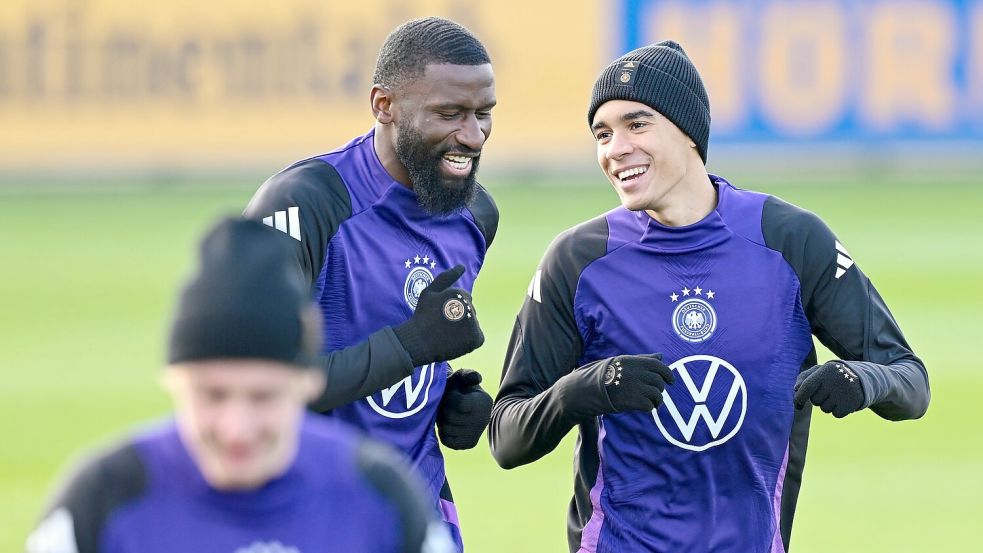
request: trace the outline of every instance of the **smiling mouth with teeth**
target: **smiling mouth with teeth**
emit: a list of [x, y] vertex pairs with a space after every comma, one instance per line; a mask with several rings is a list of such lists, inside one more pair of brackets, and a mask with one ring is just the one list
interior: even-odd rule
[[643, 167], [637, 167], [623, 171], [617, 173], [617, 178], [623, 182], [634, 179], [638, 176], [647, 172], [648, 168], [647, 165]]
[[471, 157], [464, 156], [450, 155], [444, 155], [443, 158], [446, 161], [453, 167], [457, 169], [463, 170], [468, 166], [471, 161]]

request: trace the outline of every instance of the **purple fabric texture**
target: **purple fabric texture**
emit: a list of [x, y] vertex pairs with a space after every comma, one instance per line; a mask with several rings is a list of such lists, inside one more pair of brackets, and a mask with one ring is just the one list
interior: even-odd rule
[[618, 208], [606, 214], [609, 232], [607, 253], [582, 270], [574, 300], [574, 313], [584, 344], [580, 365], [621, 354], [662, 353], [676, 380], [663, 394], [664, 404], [652, 412], [633, 411], [604, 416], [599, 450], [600, 468], [590, 495], [593, 512], [582, 533], [581, 551], [748, 552], [774, 549], [780, 502], [794, 412], [792, 389], [801, 364], [812, 348], [812, 336], [801, 305], [798, 277], [780, 253], [764, 246], [760, 228], [762, 205], [767, 196], [736, 189], [720, 177], [712, 177], [718, 190], [718, 207], [702, 220], [686, 227], [666, 227], [645, 214]]
[[[378, 329], [403, 323], [411, 316], [420, 290], [439, 274], [459, 264], [467, 269], [455, 285], [470, 291], [484, 260], [486, 246], [483, 235], [468, 210], [444, 216], [432, 216], [421, 208], [413, 191], [393, 180], [379, 161], [373, 146], [374, 132], [369, 133], [320, 158], [335, 168], [345, 181], [352, 200], [352, 216], [343, 222], [329, 243], [321, 274], [314, 285], [324, 319], [325, 351], [333, 351], [361, 342]], [[436, 411], [443, 393], [449, 368], [448, 363], [437, 363], [416, 368], [409, 378], [366, 398], [333, 410], [327, 415], [354, 425], [375, 439], [389, 443], [407, 455], [424, 480], [433, 498], [435, 508], [446, 514], [438, 500], [446, 478], [443, 458], [435, 432]], [[456, 521], [446, 520], [455, 527]]]
[[774, 495], [773, 508], [775, 524], [775, 529], [772, 544], [771, 553], [786, 553], [782, 539], [780, 526], [781, 524], [781, 519], [780, 515], [781, 511], [782, 495], [784, 479], [788, 461], [788, 451], [787, 449], [785, 455], [777, 481]]
[[284, 550], [356, 552], [398, 551], [400, 522], [394, 506], [387, 503], [358, 471], [355, 454], [358, 439], [355, 432], [334, 422], [309, 415], [304, 421], [297, 459], [285, 474], [255, 491], [241, 492], [220, 492], [209, 487], [183, 445], [172, 422], [137, 437], [134, 442], [147, 470], [148, 484], [142, 496], [122, 506], [112, 513], [103, 529], [100, 550], [115, 553], [161, 553], [179, 551], [249, 551], [278, 543]]
[[[583, 530], [580, 552], [592, 552], [596, 550], [601, 528], [604, 522], [604, 512], [601, 502], [601, 494], [604, 488], [604, 483], [603, 472], [599, 469], [597, 475], [596, 483], [590, 491], [590, 495], [593, 511], [590, 519]], [[601, 417], [599, 423], [600, 428], [598, 438], [598, 451], [603, 452], [603, 442], [605, 433], [603, 423], [603, 417]]]

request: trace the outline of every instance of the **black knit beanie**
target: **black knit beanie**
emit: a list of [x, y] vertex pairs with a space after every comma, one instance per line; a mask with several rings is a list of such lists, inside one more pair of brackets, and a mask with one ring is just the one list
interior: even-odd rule
[[706, 162], [710, 123], [710, 114], [708, 97], [701, 78], [696, 68], [678, 43], [669, 40], [630, 51], [603, 69], [594, 84], [588, 115], [588, 125], [592, 124], [595, 113], [602, 104], [611, 100], [625, 100], [636, 101], [652, 107], [671, 121], [693, 140], [705, 165]]
[[272, 230], [258, 222], [229, 218], [223, 220], [207, 233], [200, 246], [200, 261], [196, 272], [182, 290], [170, 332], [167, 360], [169, 364], [218, 358], [265, 359], [283, 362], [300, 367], [309, 365], [317, 348], [304, 315], [310, 305], [295, 261], [291, 258], [286, 235]]

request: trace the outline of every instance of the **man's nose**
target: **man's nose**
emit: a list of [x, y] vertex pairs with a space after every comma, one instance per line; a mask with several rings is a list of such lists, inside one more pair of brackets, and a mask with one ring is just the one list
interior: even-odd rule
[[609, 140], [605, 154], [608, 159], [617, 159], [632, 152], [633, 146], [630, 140], [621, 133], [614, 133]]
[[465, 120], [462, 127], [458, 132], [456, 136], [458, 143], [473, 151], [480, 151], [486, 138], [486, 134], [482, 128], [479, 119], [474, 115], [469, 115]]
[[223, 441], [235, 441], [248, 440], [253, 432], [254, 422], [254, 414], [249, 406], [246, 402], [236, 401], [232, 401], [223, 407], [222, 411], [219, 416], [218, 426]]

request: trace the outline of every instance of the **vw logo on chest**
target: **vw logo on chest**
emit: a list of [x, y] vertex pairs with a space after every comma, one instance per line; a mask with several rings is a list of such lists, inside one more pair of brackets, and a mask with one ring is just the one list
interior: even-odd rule
[[366, 398], [369, 405], [376, 413], [391, 419], [400, 419], [409, 417], [419, 412], [427, 405], [429, 398], [429, 392], [434, 380], [436, 364], [432, 363], [415, 369], [413, 374], [405, 378], [399, 382]]
[[[736, 435], [742, 426], [747, 410], [747, 386], [739, 371], [731, 364], [724, 360], [710, 355], [693, 355], [672, 363], [670, 367], [676, 375], [676, 383], [663, 391], [663, 406], [651, 412], [657, 426], [667, 441], [685, 450], [702, 451], [723, 444]], [[702, 375], [702, 383], [698, 385], [697, 381]]]

